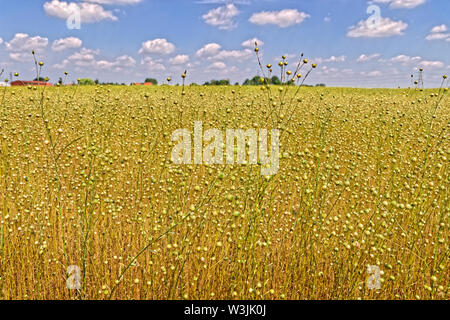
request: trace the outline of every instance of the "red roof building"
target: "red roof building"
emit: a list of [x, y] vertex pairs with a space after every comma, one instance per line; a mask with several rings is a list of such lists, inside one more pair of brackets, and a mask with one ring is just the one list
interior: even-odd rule
[[48, 82], [42, 81], [26, 81], [19, 80], [11, 82], [11, 86], [52, 86], [52, 84]]

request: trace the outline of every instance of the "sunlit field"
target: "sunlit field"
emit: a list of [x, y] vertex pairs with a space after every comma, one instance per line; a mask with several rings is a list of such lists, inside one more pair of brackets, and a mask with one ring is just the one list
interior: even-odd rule
[[[449, 210], [450, 104], [445, 89], [378, 89], [300, 88], [293, 86], [163, 86], [149, 87], [104, 86], [38, 87], [0, 87], [0, 299], [404, 299], [449, 299]], [[260, 165], [176, 165], [171, 160], [173, 131], [182, 128], [193, 130], [194, 121], [203, 121], [204, 128], [280, 129], [280, 168], [275, 176], [262, 176]], [[368, 288], [369, 266], [378, 266], [381, 271], [380, 289]], [[79, 268], [79, 290], [67, 288], [75, 266]]]

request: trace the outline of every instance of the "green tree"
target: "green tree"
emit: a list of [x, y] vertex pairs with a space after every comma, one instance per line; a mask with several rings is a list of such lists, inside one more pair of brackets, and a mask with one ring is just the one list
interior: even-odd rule
[[83, 78], [81, 79], [80, 79], [78, 83], [80, 84], [78, 85], [95, 85], [95, 84], [94, 80], [87, 78]]
[[281, 81], [277, 76], [273, 76], [271, 79], [271, 84], [277, 85], [281, 85]]
[[158, 83], [158, 81], [156, 79], [152, 78], [146, 78], [145, 81], [145, 83], [152, 83], [153, 85], [157, 85]]

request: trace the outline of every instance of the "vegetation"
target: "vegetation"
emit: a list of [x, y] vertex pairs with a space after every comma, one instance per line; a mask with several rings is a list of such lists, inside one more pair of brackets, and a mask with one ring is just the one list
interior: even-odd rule
[[[386, 90], [307, 88], [284, 85], [292, 80], [283, 78], [283, 84], [239, 87], [185, 86], [186, 71], [182, 77], [182, 86], [138, 87], [114, 86], [33, 87], [2, 88], [0, 138], [0, 299], [390, 299], [449, 299], [449, 160], [450, 155], [449, 128], [450, 111], [446, 88], [425, 90], [406, 89]], [[259, 165], [177, 165], [171, 162], [172, 133], [179, 128], [193, 128], [194, 121], [203, 121], [206, 128], [280, 129], [280, 169], [275, 176], [261, 176]], [[366, 287], [368, 265], [381, 268], [381, 288], [376, 290]], [[67, 270], [76, 270], [69, 266], [79, 268], [79, 290], [67, 289]], [[79, 84], [91, 83], [81, 78]], [[292, 73], [293, 79], [303, 79]]]
[[223, 79], [225, 80], [212, 80], [208, 82], [205, 82], [204, 85], [207, 86], [211, 85], [216, 86], [221, 86], [230, 85], [230, 81], [227, 79]]
[[147, 83], [152, 83], [153, 85], [157, 85], [158, 83], [158, 81], [156, 79], [152, 78], [146, 78], [144, 82]]
[[95, 85], [95, 81], [91, 79], [87, 78], [81, 78], [83, 79], [79, 79], [78, 82], [79, 85]]

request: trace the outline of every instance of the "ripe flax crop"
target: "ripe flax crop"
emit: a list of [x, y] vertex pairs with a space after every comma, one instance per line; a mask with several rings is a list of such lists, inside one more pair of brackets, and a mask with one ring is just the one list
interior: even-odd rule
[[[285, 83], [281, 87], [266, 83], [259, 87], [129, 87], [96, 86], [45, 88], [6, 88], [0, 113], [0, 299], [406, 299], [449, 299], [449, 129], [450, 109], [445, 90], [302, 88], [296, 97], [297, 87]], [[261, 177], [259, 165], [174, 165], [170, 159], [172, 148], [171, 133], [178, 128], [192, 128], [195, 121], [202, 121], [205, 128], [276, 128], [281, 130], [280, 167], [276, 176]], [[67, 269], [71, 265], [80, 266], [82, 288], [70, 291], [66, 286]], [[373, 291], [366, 286], [368, 265], [377, 265], [381, 270], [381, 288]], [[299, 79], [297, 71], [283, 76]]]

